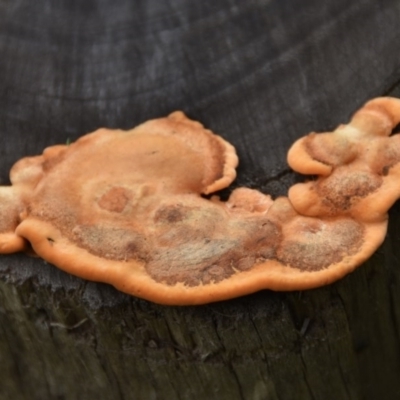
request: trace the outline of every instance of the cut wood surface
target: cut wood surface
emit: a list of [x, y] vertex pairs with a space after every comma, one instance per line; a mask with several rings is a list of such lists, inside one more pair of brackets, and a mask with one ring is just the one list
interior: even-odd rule
[[[400, 3], [395, 0], [337, 0], [241, 1], [237, 0], [171, 1], [144, 0], [0, 1], [0, 184], [7, 185], [9, 168], [22, 156], [40, 154], [46, 146], [73, 141], [82, 135], [101, 127], [128, 129], [146, 120], [182, 110], [236, 146], [241, 164], [233, 187], [246, 186], [274, 195], [286, 195], [288, 187], [301, 178], [290, 171], [286, 163], [286, 151], [295, 140], [308, 132], [329, 130], [348, 121], [351, 114], [370, 98], [385, 95], [400, 96], [400, 62], [399, 41]], [[24, 255], [0, 256], [0, 399], [143, 399], [392, 400], [400, 399], [400, 207], [397, 203], [390, 212], [389, 230], [385, 242], [369, 261], [344, 279], [329, 286], [309, 291], [280, 293], [265, 291], [233, 300], [196, 307], [165, 307], [125, 295], [108, 286], [75, 278], [38, 259]]]

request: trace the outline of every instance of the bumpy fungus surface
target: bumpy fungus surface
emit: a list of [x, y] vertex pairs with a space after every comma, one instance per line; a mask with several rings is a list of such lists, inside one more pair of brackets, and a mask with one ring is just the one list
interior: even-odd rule
[[129, 131], [102, 129], [84, 136], [70, 146], [50, 146], [40, 156], [24, 158], [14, 165], [10, 175], [12, 186], [0, 188], [0, 254], [30, 249], [61, 269], [83, 278], [110, 283], [124, 292], [163, 304], [199, 304], [235, 297], [266, 288], [276, 290], [301, 290], [325, 285], [344, 276], [371, 255], [382, 242], [386, 232], [387, 210], [400, 195], [400, 135], [389, 136], [400, 119], [400, 99], [378, 98], [368, 103], [356, 113], [348, 125], [341, 125], [333, 133], [311, 134], [297, 141], [289, 151], [288, 162], [295, 171], [314, 176], [314, 180], [291, 187], [288, 196], [274, 200], [258, 191], [245, 188], [236, 189], [225, 203], [215, 196], [208, 199], [203, 196], [227, 187], [236, 176], [237, 156], [232, 145], [178, 111], [165, 118], [149, 121]]

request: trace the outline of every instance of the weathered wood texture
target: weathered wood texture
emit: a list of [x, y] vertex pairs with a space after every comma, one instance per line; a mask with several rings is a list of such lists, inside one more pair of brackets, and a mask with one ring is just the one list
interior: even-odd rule
[[[399, 95], [400, 63], [399, 39], [400, 3], [396, 0], [285, 0], [204, 0], [200, 1], [114, 0], [15, 1], [0, 0], [0, 181], [6, 185], [9, 167], [22, 156], [40, 153], [45, 146], [74, 139], [101, 126], [129, 128], [145, 120], [180, 108], [229, 140], [237, 147], [241, 160], [237, 184], [254, 187], [275, 195], [284, 194], [296, 178], [286, 167], [285, 153], [293, 141], [309, 131], [329, 129], [347, 120], [352, 112], [369, 98], [389, 93]], [[335, 285], [311, 291], [290, 293], [263, 292], [230, 301], [198, 307], [164, 307], [124, 295], [105, 285], [90, 283], [68, 276], [42, 261], [24, 255], [0, 256], [0, 399], [256, 399], [392, 400], [400, 399], [400, 206], [393, 207], [386, 242], [365, 265]]]

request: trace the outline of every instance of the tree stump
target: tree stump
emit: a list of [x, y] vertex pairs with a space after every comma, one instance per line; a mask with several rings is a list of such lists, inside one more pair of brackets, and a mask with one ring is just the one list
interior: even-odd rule
[[[311, 131], [329, 130], [347, 121], [352, 113], [368, 99], [387, 94], [400, 96], [400, 55], [398, 48], [400, 5], [396, 0], [269, 1], [207, 0], [197, 2], [142, 0], [53, 1], [46, 0], [13, 2], [0, 0], [0, 184], [8, 184], [8, 172], [13, 163], [25, 155], [39, 154], [46, 146], [71, 141], [101, 126], [128, 129], [148, 119], [163, 116], [175, 110], [182, 110], [231, 142], [238, 150], [240, 165], [235, 186], [248, 186], [276, 196], [284, 194], [298, 178], [286, 165], [286, 152], [295, 139]], [[309, 291], [281, 293], [266, 291], [228, 301], [196, 307], [165, 307], [120, 293], [111, 287], [74, 278], [39, 259], [20, 254], [0, 257], [0, 399], [255, 399], [394, 400], [400, 398], [400, 245], [400, 208], [397, 203], [391, 211], [387, 239], [371, 259], [353, 273], [333, 285]]]

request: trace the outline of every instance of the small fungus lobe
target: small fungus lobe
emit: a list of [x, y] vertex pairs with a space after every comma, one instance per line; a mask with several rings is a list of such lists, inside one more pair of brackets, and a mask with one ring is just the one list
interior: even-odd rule
[[129, 131], [101, 129], [82, 137], [74, 143], [49, 147], [39, 156], [23, 158], [12, 167], [10, 174], [11, 186], [0, 187], [0, 253], [31, 251], [63, 270], [86, 279], [110, 283], [121, 291], [163, 304], [201, 304], [235, 297], [263, 289], [282, 290], [302, 290], [329, 284], [349, 273], [369, 257], [383, 241], [387, 225], [387, 211], [400, 196], [400, 135], [391, 135], [393, 129], [400, 121], [400, 100], [388, 97], [373, 99], [356, 112], [350, 122], [331, 132], [309, 134], [295, 142], [288, 154], [288, 163], [295, 171], [315, 178], [291, 187], [287, 197], [273, 198], [256, 190], [245, 188], [234, 189], [227, 201], [221, 201], [214, 193], [229, 186], [236, 176], [238, 158], [232, 145], [178, 110], [167, 117], [148, 121]]

